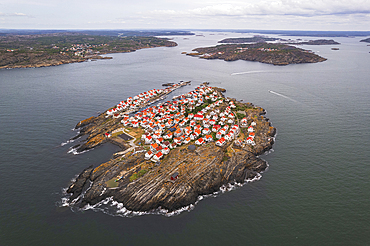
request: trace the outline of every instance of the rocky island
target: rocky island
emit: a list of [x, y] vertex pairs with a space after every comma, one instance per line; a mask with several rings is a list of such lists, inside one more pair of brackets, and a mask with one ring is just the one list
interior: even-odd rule
[[227, 38], [220, 41], [217, 43], [263, 43], [269, 41], [285, 41], [279, 38], [273, 38], [256, 35], [254, 37], [240, 38]]
[[360, 42], [363, 42], [370, 43], [370, 38], [368, 38], [360, 40]]
[[272, 148], [276, 131], [265, 116], [265, 110], [250, 103], [244, 103], [231, 98], [224, 98], [224, 89], [209, 86], [205, 83], [184, 94], [167, 101], [166, 96], [179, 87], [186, 86], [190, 82], [181, 82], [163, 89], [153, 89], [122, 101], [98, 116], [81, 121], [76, 126], [80, 133], [73, 139], [83, 136], [87, 137], [70, 150], [81, 153], [109, 141], [122, 147], [122, 151], [115, 154], [111, 160], [96, 167], [91, 166], [82, 171], [66, 190], [68, 206], [83, 208], [90, 207], [98, 207], [102, 204], [114, 204], [117, 208], [125, 211], [151, 213], [169, 213], [193, 206], [201, 196], [224, 190], [231, 184], [240, 183], [259, 178], [261, 172], [267, 168], [267, 163], [258, 157]]
[[303, 42], [293, 43], [291, 44], [295, 44], [310, 45], [336, 45], [341, 44], [333, 40], [320, 39], [318, 40], [311, 40]]
[[256, 43], [254, 44], [229, 44], [213, 46], [214, 47], [195, 48], [193, 53], [187, 53], [187, 55], [199, 57], [205, 59], [222, 59], [226, 61], [234, 61], [239, 60], [256, 61], [269, 64], [278, 65], [282, 65], [306, 63], [316, 63], [325, 61], [326, 59], [309, 51], [284, 44], [262, 43]]
[[164, 38], [136, 36], [128, 37], [118, 37], [95, 35], [90, 35], [82, 33], [55, 33], [24, 35], [8, 35], [0, 36], [0, 68], [16, 68], [39, 67], [52, 66], [70, 63], [81, 62], [93, 59], [109, 59], [112, 57], [103, 57], [102, 54], [131, 52], [145, 48], [150, 48], [163, 46], [168, 47], [172, 47], [177, 45], [176, 43]]

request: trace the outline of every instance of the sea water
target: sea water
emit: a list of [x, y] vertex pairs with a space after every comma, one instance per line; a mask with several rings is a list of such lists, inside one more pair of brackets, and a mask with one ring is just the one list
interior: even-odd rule
[[[172, 36], [178, 47], [146, 49], [124, 54], [113, 54], [113, 60], [102, 60], [40, 68], [0, 70], [0, 163], [0, 189], [1, 193], [0, 220], [0, 245], [169, 245], [174, 243], [181, 245], [370, 245], [370, 188], [369, 184], [370, 100], [369, 47], [358, 38], [333, 38], [341, 44], [338, 51], [331, 50], [331, 46], [301, 46], [329, 59], [323, 63], [280, 66], [244, 61], [205, 60], [180, 54], [196, 48], [214, 45], [223, 38], [249, 36], [248, 34], [203, 32], [203, 36]], [[276, 142], [271, 153], [260, 156], [269, 162], [269, 168], [259, 180], [217, 195], [202, 199], [188, 211], [175, 216], [147, 215], [130, 217], [114, 216], [92, 210], [78, 211], [62, 206], [63, 191], [74, 177], [91, 164], [95, 166], [110, 159], [119, 148], [108, 143], [80, 155], [67, 153], [78, 140], [72, 143], [66, 142], [77, 133], [72, 130], [79, 121], [102, 112], [128, 97], [153, 88], [161, 88], [162, 83], [192, 80], [192, 85], [181, 88], [174, 93], [181, 94], [206, 81], [211, 85], [227, 89], [226, 95], [264, 108], [273, 126], [277, 128]]]

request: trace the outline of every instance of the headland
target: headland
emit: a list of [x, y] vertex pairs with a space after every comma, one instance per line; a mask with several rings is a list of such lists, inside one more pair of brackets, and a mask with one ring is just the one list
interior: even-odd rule
[[65, 33], [55, 33], [24, 35], [8, 35], [0, 36], [0, 69], [5, 68], [19, 68], [40, 67], [60, 65], [70, 63], [83, 62], [88, 60], [103, 59], [110, 59], [113, 57], [101, 56], [105, 54], [132, 52], [141, 49], [159, 47], [172, 47], [177, 45], [176, 43], [164, 38], [136, 36], [126, 37], [118, 37], [95, 35], [90, 35], [82, 33], [74, 33], [69, 32]]

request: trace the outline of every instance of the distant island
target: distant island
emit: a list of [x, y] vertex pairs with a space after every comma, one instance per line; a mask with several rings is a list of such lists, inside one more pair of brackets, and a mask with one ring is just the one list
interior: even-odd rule
[[271, 149], [273, 144], [276, 130], [265, 116], [265, 110], [250, 103], [245, 103], [223, 96], [224, 89], [209, 86], [205, 83], [189, 92], [169, 100], [165, 99], [168, 94], [191, 82], [181, 82], [163, 89], [153, 89], [128, 98], [101, 114], [81, 121], [75, 126], [80, 133], [70, 141], [86, 136], [79, 145], [74, 146], [71, 150], [80, 153], [109, 142], [122, 147], [122, 151], [115, 154], [113, 159], [96, 167], [91, 166], [82, 171], [66, 190], [67, 196], [66, 205], [81, 208], [96, 206], [103, 203], [113, 205], [129, 214], [138, 212], [170, 214], [177, 211], [191, 208], [201, 196], [227, 190], [234, 184], [259, 179], [259, 173], [267, 168], [267, 163], [258, 156]]
[[326, 59], [313, 53], [312, 52], [284, 44], [262, 43], [258, 43], [254, 44], [229, 44], [213, 46], [214, 47], [195, 48], [193, 53], [187, 53], [187, 55], [199, 57], [205, 59], [222, 59], [226, 61], [244, 60], [251, 61], [258, 61], [258, 62], [276, 65], [282, 65], [306, 63], [316, 63], [325, 61]]
[[256, 35], [257, 36], [245, 38], [230, 38], [224, 39], [218, 42], [219, 43], [264, 43], [274, 41], [279, 41], [279, 43], [290, 44], [296, 44], [315, 45], [334, 45], [341, 44], [333, 40], [320, 39], [318, 40], [311, 40], [303, 42], [292, 42], [289, 40], [282, 39], [280, 38], [273, 38]]
[[294, 44], [311, 45], [336, 45], [341, 44], [333, 40], [320, 39], [318, 40], [311, 40], [303, 42], [291, 43], [289, 44]]
[[54, 66], [68, 63], [81, 62], [91, 59], [108, 59], [112, 57], [102, 57], [103, 54], [128, 52], [132, 52], [140, 49], [164, 46], [171, 47], [178, 45], [174, 42], [164, 38], [135, 36], [129, 37], [119, 37], [92, 35], [77, 33], [48, 33], [46, 34], [20, 35], [6, 35], [0, 36], [0, 68], [14, 68], [35, 67]]
[[365, 39], [359, 41], [361, 42], [365, 42], [370, 43], [370, 38]]
[[257, 36], [245, 38], [227, 38], [220, 41], [217, 43], [257, 43], [271, 41], [283, 40], [279, 38], [272, 38], [260, 36], [255, 35]]

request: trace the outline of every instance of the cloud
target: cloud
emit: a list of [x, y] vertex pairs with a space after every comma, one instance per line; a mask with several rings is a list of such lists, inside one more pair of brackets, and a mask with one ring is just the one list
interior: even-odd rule
[[185, 10], [178, 11], [174, 10], [156, 10], [150, 11], [151, 14], [158, 15], [158, 14], [170, 16], [178, 15], [209, 16], [240, 16], [273, 15], [313, 16], [326, 15], [362, 14], [370, 14], [370, 5], [367, 0], [349, 0], [345, 1], [341, 0], [336, 1], [322, 0], [281, 0], [273, 1], [263, 0], [258, 2], [252, 1], [245, 1], [235, 2], [232, 4], [216, 4]]
[[0, 13], [0, 16], [7, 17], [33, 17], [28, 15], [27, 14], [15, 12], [16, 13]]

